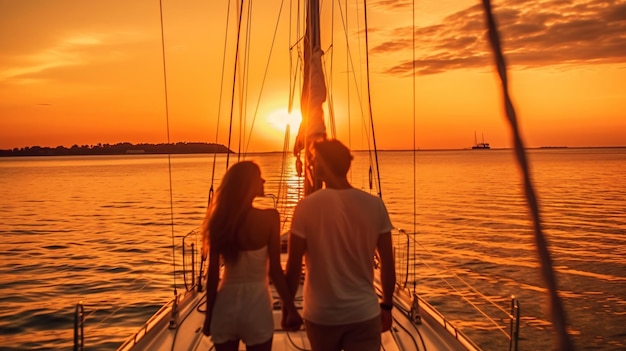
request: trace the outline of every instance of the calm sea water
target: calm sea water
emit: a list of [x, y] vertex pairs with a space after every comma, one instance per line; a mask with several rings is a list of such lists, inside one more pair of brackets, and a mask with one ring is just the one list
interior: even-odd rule
[[[213, 170], [213, 155], [179, 155], [171, 157], [171, 197], [167, 156], [130, 155], [124, 156], [0, 158], [0, 350], [71, 349], [73, 341], [73, 318], [76, 302], [83, 301], [86, 315], [85, 343], [88, 350], [114, 350], [173, 295], [172, 243], [202, 222]], [[541, 350], [552, 348], [552, 333], [546, 307], [545, 286], [540, 276], [531, 227], [520, 184], [521, 180], [511, 150], [383, 152], [379, 155], [383, 196], [395, 225], [412, 234], [418, 243], [410, 249], [417, 265], [409, 267], [418, 278], [408, 282], [485, 350], [508, 350], [508, 341], [495, 325], [469, 306], [471, 302], [486, 312], [500, 328], [509, 329], [502, 310], [510, 309], [510, 295], [516, 295], [521, 305], [520, 350]], [[529, 151], [534, 180], [572, 338], [579, 350], [625, 350], [626, 340], [626, 148], [607, 149], [542, 149]], [[266, 192], [288, 197], [287, 208], [297, 200], [299, 183], [294, 177], [293, 160], [287, 159], [287, 188], [279, 188], [282, 154], [262, 154], [247, 156], [260, 164], [266, 182]], [[356, 152], [351, 180], [356, 187], [368, 189], [367, 168], [368, 155]], [[225, 168], [225, 156], [219, 155], [215, 163], [216, 187]], [[483, 296], [494, 304], [483, 302]], [[177, 277], [179, 289], [183, 282]]]

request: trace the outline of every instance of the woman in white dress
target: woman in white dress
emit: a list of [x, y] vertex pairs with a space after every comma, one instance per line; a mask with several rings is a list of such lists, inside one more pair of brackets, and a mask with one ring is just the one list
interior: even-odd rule
[[[210, 335], [217, 351], [238, 350], [239, 341], [243, 341], [248, 351], [267, 351], [271, 350], [274, 327], [272, 312], [272, 301], [269, 288], [269, 277], [275, 286], [287, 315], [286, 325], [291, 329], [299, 328], [302, 322], [287, 285], [280, 261], [280, 252], [279, 213], [274, 209], [259, 209], [252, 206], [255, 197], [264, 195], [264, 181], [261, 176], [259, 167], [254, 162], [243, 161], [233, 165], [226, 173], [216, 193], [215, 199], [209, 207], [202, 227], [205, 240], [209, 247], [209, 260], [207, 286], [207, 311], [203, 333]], [[220, 281], [219, 274], [220, 259], [224, 266], [223, 276]]]

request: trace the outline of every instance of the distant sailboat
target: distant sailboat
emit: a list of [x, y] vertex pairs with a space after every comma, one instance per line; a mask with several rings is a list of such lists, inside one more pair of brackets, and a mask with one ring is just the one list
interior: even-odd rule
[[472, 145], [472, 149], [490, 149], [490, 144], [484, 142], [484, 133], [482, 136], [482, 142], [478, 143], [477, 141], [476, 132], [475, 133], [475, 143], [473, 147]]

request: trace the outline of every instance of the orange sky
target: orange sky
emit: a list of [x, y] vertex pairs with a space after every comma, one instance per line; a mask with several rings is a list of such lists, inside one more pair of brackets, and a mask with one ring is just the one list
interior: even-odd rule
[[[0, 149], [38, 145], [50, 147], [125, 142], [166, 143], [167, 135], [158, 1], [0, 0]], [[475, 132], [496, 148], [511, 146], [508, 127], [502, 113], [498, 82], [484, 36], [483, 17], [479, 1], [447, 0], [420, 2], [415, 6], [416, 42], [414, 54], [411, 34], [412, 8], [407, 0], [369, 1], [370, 55], [373, 112], [375, 117], [377, 144], [380, 149], [407, 149], [413, 146], [412, 58], [415, 54], [417, 74], [415, 81], [415, 146], [419, 148], [467, 148], [473, 144]], [[509, 64], [513, 96], [526, 146], [626, 146], [626, 0], [608, 1], [532, 1], [508, 0], [494, 3]], [[170, 141], [215, 141], [224, 39], [226, 1], [164, 1]], [[286, 110], [288, 98], [289, 63], [285, 56], [288, 36], [282, 30], [273, 52], [255, 124], [255, 133], [249, 143], [249, 151], [282, 150], [283, 132], [274, 126], [278, 110]], [[251, 92], [259, 88], [281, 1], [269, 0], [255, 3], [250, 56], [258, 59], [250, 66]], [[228, 103], [222, 104], [218, 142], [227, 144]], [[338, 83], [347, 69], [346, 60], [337, 60], [333, 67]], [[322, 48], [341, 57], [341, 50], [325, 41]], [[248, 112], [252, 117], [258, 97], [250, 93]], [[360, 137], [354, 132], [350, 137], [357, 149]], [[288, 28], [286, 11], [279, 28]], [[351, 122], [354, 131], [361, 122]], [[285, 1], [283, 12], [288, 10], [289, 1]], [[338, 120], [338, 130], [345, 125]]]

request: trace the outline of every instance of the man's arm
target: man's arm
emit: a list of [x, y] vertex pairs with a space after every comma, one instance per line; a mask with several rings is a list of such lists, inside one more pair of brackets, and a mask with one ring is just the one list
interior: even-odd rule
[[[302, 259], [306, 246], [306, 242], [303, 238], [299, 238], [291, 233], [289, 234], [288, 249], [288, 257], [285, 275], [287, 286], [292, 298], [295, 298], [298, 288], [302, 267]], [[288, 325], [288, 314], [284, 305], [281, 321], [281, 326], [286, 330], [295, 330], [295, 326]]]
[[286, 271], [286, 280], [293, 297], [297, 292], [302, 270], [302, 261], [306, 248], [306, 240], [292, 233], [289, 234], [288, 251], [288, 257]]
[[[396, 282], [395, 267], [395, 263], [393, 255], [393, 249], [391, 235], [391, 231], [380, 235], [377, 244], [377, 249], [381, 266], [381, 272], [380, 277], [382, 285], [382, 303], [391, 306], [393, 303], [393, 295]], [[390, 329], [392, 321], [391, 314], [391, 310], [381, 309], [382, 332], [386, 331]]]

